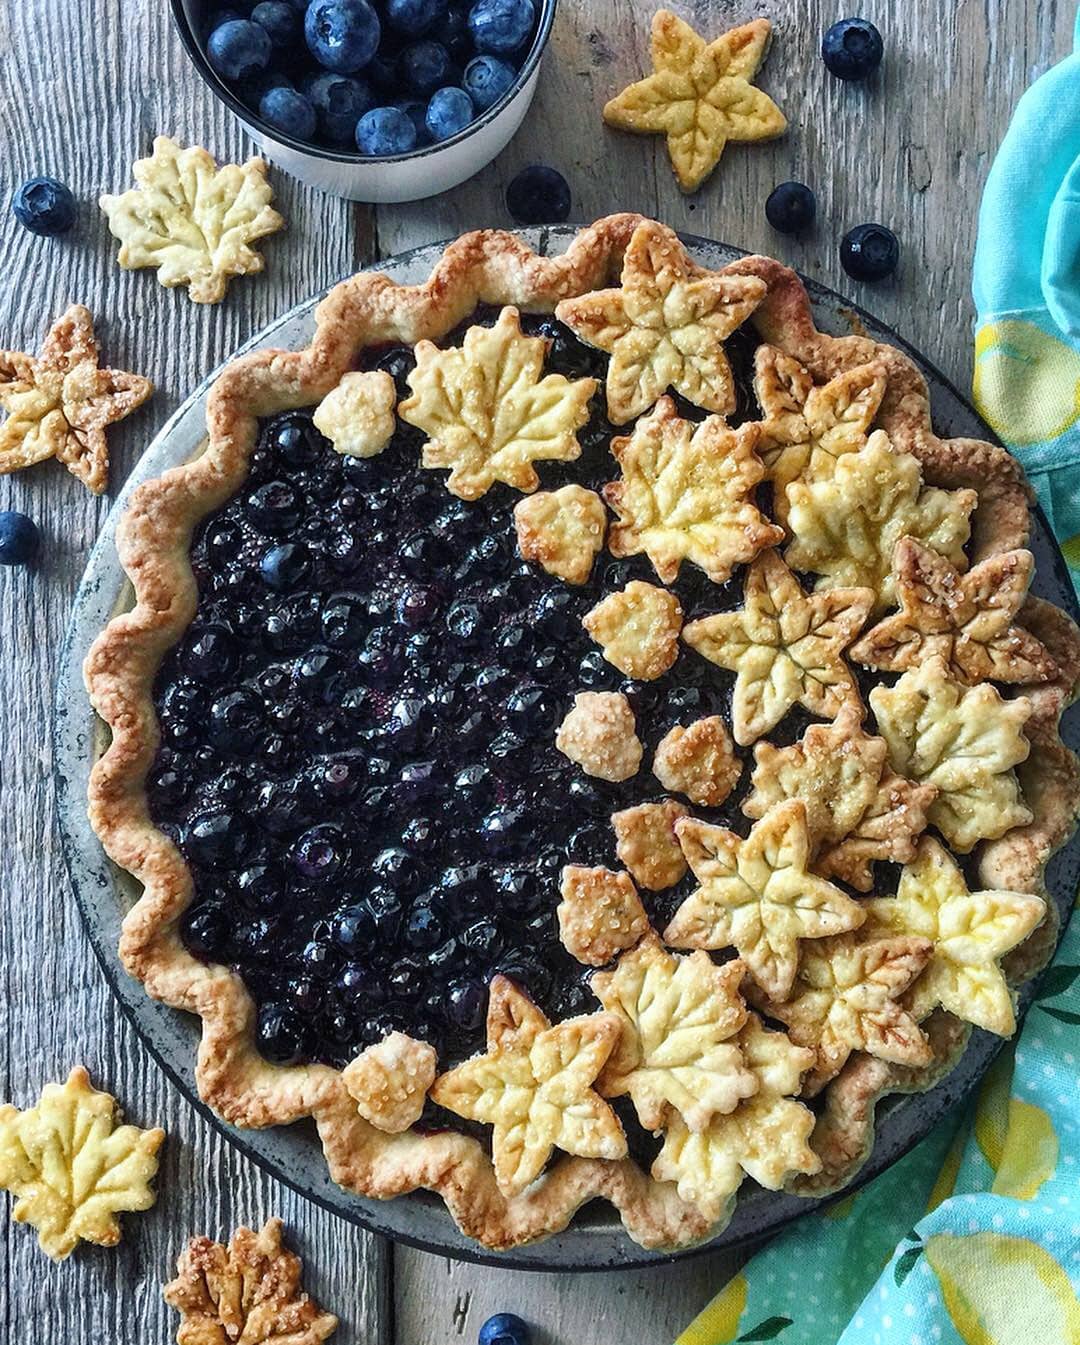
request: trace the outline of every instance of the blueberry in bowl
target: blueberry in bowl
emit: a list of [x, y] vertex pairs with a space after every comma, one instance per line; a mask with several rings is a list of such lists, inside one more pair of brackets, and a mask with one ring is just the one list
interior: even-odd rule
[[533, 95], [557, 0], [307, 0], [266, 0], [223, 7], [200, 0], [171, 0], [173, 14], [187, 51], [206, 83], [243, 123], [270, 158], [306, 182], [337, 195], [370, 202], [419, 199], [445, 190], [477, 172], [506, 144], [524, 117]]

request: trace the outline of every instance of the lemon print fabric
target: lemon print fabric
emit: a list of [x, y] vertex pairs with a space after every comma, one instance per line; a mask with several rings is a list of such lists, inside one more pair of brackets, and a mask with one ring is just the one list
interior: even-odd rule
[[[978, 333], [975, 352], [974, 399], [981, 414], [1008, 445], [1026, 446], [1060, 438], [1080, 420], [1080, 352], [1027, 319], [1005, 319], [985, 325]], [[1077, 435], [1076, 453], [1080, 457], [1080, 431]]]

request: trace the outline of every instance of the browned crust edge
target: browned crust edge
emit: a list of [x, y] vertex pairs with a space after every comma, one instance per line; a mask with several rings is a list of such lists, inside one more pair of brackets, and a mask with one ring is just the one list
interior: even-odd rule
[[[426, 283], [401, 287], [379, 273], [358, 274], [336, 286], [316, 309], [317, 333], [304, 351], [258, 351], [229, 364], [211, 390], [207, 415], [209, 440], [203, 455], [137, 488], [116, 536], [120, 560], [134, 587], [134, 607], [111, 621], [88, 653], [84, 671], [91, 702], [113, 736], [90, 776], [89, 817], [109, 857], [143, 884], [143, 894], [124, 920], [120, 951], [123, 964], [151, 996], [204, 1019], [196, 1073], [201, 1098], [236, 1126], [261, 1127], [314, 1117], [333, 1180], [362, 1195], [386, 1199], [422, 1187], [440, 1193], [462, 1231], [493, 1249], [504, 1249], [557, 1232], [592, 1198], [605, 1197], [617, 1207], [628, 1234], [644, 1247], [688, 1246], [717, 1231], [696, 1208], [678, 1198], [672, 1184], [655, 1182], [630, 1159], [615, 1162], [561, 1157], [530, 1190], [508, 1201], [497, 1189], [490, 1160], [478, 1142], [458, 1133], [385, 1135], [361, 1119], [336, 1070], [326, 1066], [275, 1067], [253, 1049], [254, 1006], [240, 979], [221, 966], [203, 966], [183, 948], [176, 926], [193, 893], [191, 875], [179, 852], [150, 819], [144, 783], [159, 741], [151, 689], [160, 662], [194, 616], [196, 592], [187, 552], [196, 523], [234, 493], [244, 478], [261, 416], [316, 403], [337, 384], [361, 346], [439, 338], [483, 302], [539, 311], [617, 280], [623, 252], [641, 216], [620, 213], [580, 231], [564, 255], [542, 258], [511, 234], [490, 230], [467, 234], [448, 246]], [[1028, 492], [1019, 468], [1002, 449], [968, 440], [941, 441], [932, 434], [925, 382], [903, 354], [859, 337], [831, 338], [815, 330], [806, 293], [794, 273], [765, 258], [746, 258], [727, 269], [763, 277], [770, 289], [756, 319], [763, 336], [796, 356], [821, 380], [874, 356], [886, 363], [891, 383], [879, 420], [901, 445], [919, 456], [928, 479], [940, 485], [976, 485], [982, 494], [976, 529], [980, 554], [1022, 546], [1028, 531]], [[1069, 834], [1080, 797], [1080, 772], [1072, 763], [1070, 819], [1039, 817], [1024, 830], [1023, 849], [1039, 880], [1048, 854]], [[890, 1076], [862, 1096], [867, 1122], [861, 1157], [842, 1177], [845, 1181], [870, 1151], [874, 1103], [885, 1092], [929, 1087], [944, 1070], [913, 1081]], [[1051, 608], [1059, 645], [1072, 641], [1069, 667], [1080, 670], [1080, 635], [1064, 615]], [[1055, 704], [1045, 703], [1047, 752], [1057, 740], [1058, 772], [1065, 769], [1055, 725], [1067, 698], [1059, 686]], [[1003, 864], [1013, 833], [994, 845]], [[1028, 763], [1035, 791], [1044, 774]]]

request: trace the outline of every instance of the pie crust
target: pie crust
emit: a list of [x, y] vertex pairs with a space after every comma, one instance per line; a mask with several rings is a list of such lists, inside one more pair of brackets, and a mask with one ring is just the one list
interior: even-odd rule
[[[404, 287], [377, 273], [362, 273], [338, 285], [318, 306], [313, 343], [303, 351], [254, 351], [229, 365], [210, 391], [207, 447], [199, 457], [136, 489], [118, 532], [118, 552], [134, 587], [134, 606], [111, 621], [86, 658], [85, 677], [93, 705], [112, 733], [91, 775], [89, 816], [110, 857], [142, 883], [144, 892], [123, 921], [121, 961], [153, 997], [203, 1018], [196, 1074], [200, 1095], [221, 1117], [238, 1126], [268, 1126], [314, 1117], [333, 1180], [366, 1197], [390, 1198], [422, 1187], [439, 1193], [463, 1231], [494, 1250], [513, 1247], [564, 1228], [579, 1207], [601, 1195], [615, 1205], [630, 1236], [647, 1248], [683, 1247], [714, 1235], [731, 1202], [683, 1199], [673, 1181], [653, 1179], [630, 1157], [559, 1155], [523, 1190], [509, 1157], [497, 1176], [489, 1150], [471, 1135], [451, 1130], [386, 1133], [361, 1116], [341, 1071], [326, 1065], [273, 1066], [254, 1049], [255, 1004], [238, 975], [189, 954], [177, 925], [194, 894], [192, 873], [171, 841], [151, 822], [145, 781], [159, 742], [152, 687], [159, 664], [195, 615], [197, 593], [187, 551], [194, 526], [241, 488], [262, 417], [322, 402], [352, 370], [359, 349], [383, 343], [438, 341], [483, 303], [542, 313], [612, 286], [641, 217], [624, 213], [582, 229], [563, 256], [540, 257], [511, 234], [493, 230], [467, 234], [448, 246], [426, 283]], [[899, 1001], [933, 953], [932, 941], [913, 935], [872, 937], [858, 931], [803, 940], [794, 998], [779, 1001], [755, 987], [741, 959], [717, 966], [706, 952], [670, 954], [653, 931], [591, 982], [605, 1011], [594, 1014], [595, 1056], [611, 1050], [596, 1075], [583, 1066], [577, 1082], [605, 1131], [590, 1153], [615, 1154], [619, 1143], [596, 1099], [628, 1094], [645, 1125], [663, 1126], [673, 1106], [694, 1136], [764, 1091], [758, 1068], [737, 1045], [748, 1017], [742, 992], [789, 1028], [790, 1041], [816, 1058], [802, 1089], [825, 1092], [809, 1143], [818, 1163], [803, 1155], [791, 1163], [790, 1188], [812, 1196], [845, 1186], [871, 1151], [875, 1105], [886, 1093], [926, 1090], [960, 1057], [969, 1028], [940, 1008], [918, 1025]], [[926, 383], [908, 355], [860, 335], [836, 338], [815, 330], [806, 290], [792, 271], [764, 257], [746, 257], [721, 272], [765, 287], [750, 320], [760, 339], [800, 366], [817, 388], [872, 364], [886, 383], [873, 423], [898, 454], [911, 454], [928, 489], [977, 494], [967, 555], [950, 558], [968, 568], [1027, 544], [1031, 496], [1018, 464], [1000, 447], [971, 439], [941, 440], [932, 432]], [[972, 871], [987, 890], [1045, 896], [1045, 862], [1072, 832], [1080, 805], [1080, 768], [1058, 736], [1058, 721], [1080, 683], [1080, 633], [1063, 611], [1028, 597], [1014, 617], [1048, 652], [1055, 672], [1041, 681], [988, 689], [1007, 708], [1022, 694], [1024, 712], [1010, 711], [1030, 750], [1009, 765], [1019, 809], [992, 840], [973, 839]], [[826, 1034], [805, 997], [806, 977], [824, 970], [839, 985], [835, 998], [892, 963], [879, 989], [882, 1013], [904, 1029], [882, 1048], [865, 1022], [837, 1035], [840, 1011]], [[1001, 961], [1005, 977], [1014, 985], [1036, 973], [1054, 949], [1054, 924], [1048, 920]], [[524, 1007], [504, 1003], [494, 1049], [532, 1050], [514, 1039], [523, 1023], [535, 1040], [548, 1030]], [[691, 1091], [663, 1045], [674, 1017], [687, 1012], [695, 1024], [683, 1043]], [[827, 716], [861, 703], [853, 678]], [[560, 451], [570, 458], [576, 412], [570, 413]], [[515, 458], [511, 470], [529, 490], [531, 466]], [[478, 491], [492, 470], [483, 463], [464, 488]], [[762, 1174], [779, 1181], [781, 1170], [763, 1155]], [[796, 1103], [782, 1084], [773, 1083], [773, 1099]], [[757, 725], [735, 737], [747, 743], [758, 736]], [[523, 1171], [539, 1171], [533, 1146]], [[536, 1143], [559, 1142], [549, 1126]], [[709, 274], [690, 261], [691, 278]], [[648, 1013], [639, 994], [649, 983]]]

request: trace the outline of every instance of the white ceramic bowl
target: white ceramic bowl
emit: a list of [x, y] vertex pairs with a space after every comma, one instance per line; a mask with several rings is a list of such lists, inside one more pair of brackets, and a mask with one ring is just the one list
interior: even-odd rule
[[304, 183], [336, 196], [371, 203], [403, 202], [431, 197], [452, 188], [475, 174], [499, 153], [521, 124], [535, 91], [541, 59], [551, 31], [557, 0], [538, 0], [539, 19], [534, 39], [511, 88], [492, 106], [455, 137], [396, 156], [365, 156], [358, 152], [315, 147], [272, 128], [240, 100], [209, 65], [201, 36], [203, 6], [196, 0], [171, 0], [172, 13], [184, 45], [202, 79], [238, 118], [269, 159]]

